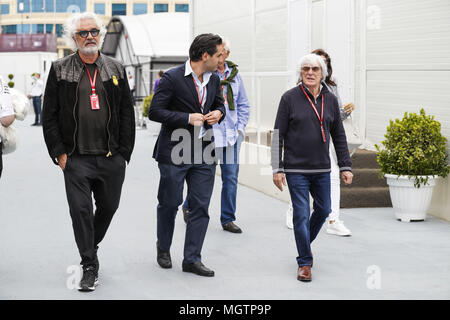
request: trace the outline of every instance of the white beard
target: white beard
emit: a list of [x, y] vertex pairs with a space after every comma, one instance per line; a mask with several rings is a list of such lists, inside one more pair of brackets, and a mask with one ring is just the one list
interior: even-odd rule
[[94, 54], [99, 51], [99, 47], [98, 45], [86, 47], [81, 47], [77, 45], [78, 46], [78, 50], [83, 54], [87, 55]]

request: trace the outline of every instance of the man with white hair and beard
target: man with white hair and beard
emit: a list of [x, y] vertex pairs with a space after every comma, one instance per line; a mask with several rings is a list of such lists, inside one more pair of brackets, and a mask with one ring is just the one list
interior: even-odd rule
[[[45, 142], [50, 156], [54, 163], [60, 167], [63, 172], [67, 197], [76, 241], [81, 258], [81, 264], [83, 268], [83, 276], [80, 282], [80, 291], [93, 291], [98, 282], [99, 261], [97, 255], [98, 245], [102, 240], [119, 205], [122, 186], [124, 180], [126, 163], [130, 161], [135, 139], [135, 121], [131, 95], [124, 67], [117, 61], [99, 52], [105, 36], [106, 30], [101, 21], [94, 13], [86, 12], [70, 17], [65, 26], [65, 34], [76, 53], [53, 62], [48, 76], [44, 98], [43, 119], [43, 129]], [[95, 200], [95, 215], [93, 209], [92, 194]]]

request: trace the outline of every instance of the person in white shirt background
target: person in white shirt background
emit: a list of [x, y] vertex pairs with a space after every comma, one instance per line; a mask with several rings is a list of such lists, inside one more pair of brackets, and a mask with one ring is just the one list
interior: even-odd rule
[[34, 111], [35, 113], [35, 122], [31, 125], [34, 126], [38, 126], [42, 125], [41, 113], [42, 109], [41, 107], [42, 105], [42, 97], [44, 86], [44, 84], [41, 78], [39, 73], [35, 73], [32, 75], [33, 81], [32, 88], [30, 94], [26, 95], [30, 99], [32, 99]]
[[133, 103], [134, 106], [135, 98], [134, 99], [135, 92], [135, 82], [134, 78], [130, 72], [128, 72], [128, 81], [131, 94]]

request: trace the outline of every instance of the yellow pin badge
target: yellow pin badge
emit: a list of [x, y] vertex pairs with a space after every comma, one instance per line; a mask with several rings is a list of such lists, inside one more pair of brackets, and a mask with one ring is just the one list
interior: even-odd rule
[[117, 86], [118, 86], [118, 80], [116, 76], [114, 74], [112, 77], [114, 85]]

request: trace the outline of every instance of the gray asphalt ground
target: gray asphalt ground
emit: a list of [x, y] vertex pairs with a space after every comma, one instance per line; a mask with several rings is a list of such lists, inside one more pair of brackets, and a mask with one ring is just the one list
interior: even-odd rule
[[137, 130], [135, 150], [127, 170], [120, 206], [105, 239], [100, 246], [100, 284], [94, 293], [82, 293], [70, 288], [74, 278], [73, 265], [78, 265], [80, 259], [75, 243], [65, 193], [62, 174], [49, 158], [44, 144], [41, 127], [31, 127], [32, 115], [23, 122], [16, 121], [15, 125], [20, 135], [20, 145], [15, 153], [4, 156], [4, 171], [0, 185], [0, 299], [284, 299], [450, 299], [450, 223], [431, 217], [424, 222], [404, 223], [395, 220], [392, 208], [354, 209], [342, 209], [341, 217], [354, 235], [344, 238], [326, 234], [324, 227], [312, 246], [314, 257], [313, 280], [310, 284], [297, 281], [296, 249], [293, 232], [285, 227], [285, 212], [288, 204], [241, 185], [238, 190], [237, 223], [243, 230], [243, 234], [233, 234], [223, 231], [219, 223], [220, 203], [220, 177], [217, 177], [210, 208], [211, 218], [203, 249], [203, 263], [217, 272], [214, 278], [205, 278], [181, 271], [185, 226], [180, 209], [177, 219], [172, 249], [173, 269], [163, 270], [156, 264], [156, 211], [159, 174], [156, 162], [151, 157], [155, 139], [145, 130]]

